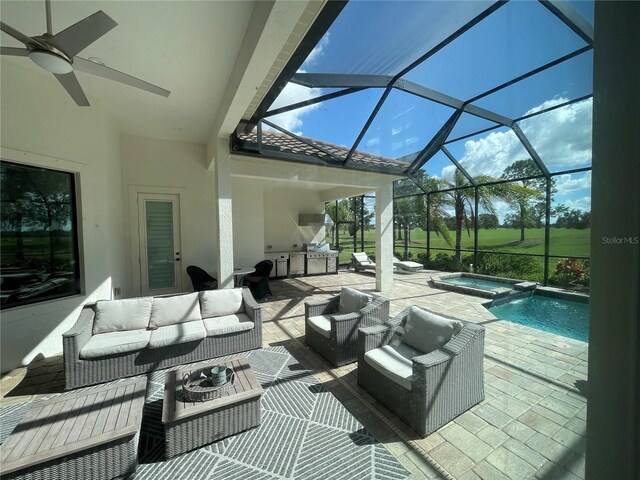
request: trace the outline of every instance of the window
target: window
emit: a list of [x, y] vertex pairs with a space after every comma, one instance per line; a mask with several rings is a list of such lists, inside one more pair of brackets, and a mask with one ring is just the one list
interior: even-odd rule
[[1, 199], [0, 220], [1, 224], [0, 237], [1, 244], [0, 261], [0, 297], [2, 309], [68, 296], [80, 293], [78, 241], [76, 219], [74, 174], [35, 167], [15, 164], [2, 161], [0, 165], [0, 185]]

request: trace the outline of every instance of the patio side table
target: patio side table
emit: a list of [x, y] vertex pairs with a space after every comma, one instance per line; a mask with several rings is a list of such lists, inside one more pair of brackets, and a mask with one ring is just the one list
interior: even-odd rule
[[[260, 403], [263, 390], [245, 357], [238, 356], [228, 359], [196, 364], [189, 367], [167, 372], [165, 378], [162, 419], [165, 432], [166, 457], [170, 458], [260, 425]], [[181, 388], [183, 376], [199, 369], [223, 364], [234, 370], [235, 382], [216, 399], [198, 402], [189, 402], [181, 399]]]
[[2, 479], [27, 479], [36, 478], [59, 479], [110, 479], [134, 472], [137, 466], [137, 451], [146, 387], [146, 378], [138, 377], [71, 392], [40, 402], [36, 402], [0, 448], [0, 456], [2, 467]]

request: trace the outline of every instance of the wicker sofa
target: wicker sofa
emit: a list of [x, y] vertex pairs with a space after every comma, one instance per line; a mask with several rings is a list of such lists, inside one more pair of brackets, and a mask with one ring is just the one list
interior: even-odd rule
[[75, 325], [63, 335], [63, 346], [65, 377], [65, 386], [67, 390], [149, 372], [155, 370], [260, 348], [262, 344], [262, 315], [261, 306], [255, 302], [248, 288], [214, 290], [178, 295], [102, 301], [84, 306]]
[[[358, 384], [413, 428], [418, 433], [425, 436], [433, 432], [484, 399], [483, 362], [485, 328], [481, 325], [453, 320], [415, 307], [408, 307], [386, 324], [359, 329], [358, 342]], [[420, 321], [428, 318], [422, 325], [414, 326], [411, 332], [423, 344], [407, 343], [413, 314]]]

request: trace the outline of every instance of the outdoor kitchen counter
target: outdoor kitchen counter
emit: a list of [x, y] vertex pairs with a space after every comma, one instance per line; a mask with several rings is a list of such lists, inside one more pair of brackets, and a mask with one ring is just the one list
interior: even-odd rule
[[[265, 251], [265, 258], [274, 262], [274, 270], [272, 270], [271, 278], [280, 278], [305, 275], [332, 274], [337, 273], [337, 262], [338, 252], [334, 250], [320, 252], [301, 250], [292, 250], [284, 251]], [[282, 261], [284, 256], [288, 256], [288, 268], [286, 272], [282, 271], [281, 264], [277, 264], [278, 260]]]

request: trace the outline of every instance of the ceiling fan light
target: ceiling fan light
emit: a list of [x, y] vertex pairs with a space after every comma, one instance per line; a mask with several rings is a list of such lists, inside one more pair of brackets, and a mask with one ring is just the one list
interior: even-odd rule
[[29, 53], [29, 57], [35, 64], [48, 71], [55, 74], [65, 74], [73, 71], [72, 65], [65, 59], [53, 53], [42, 51], [33, 51]]

